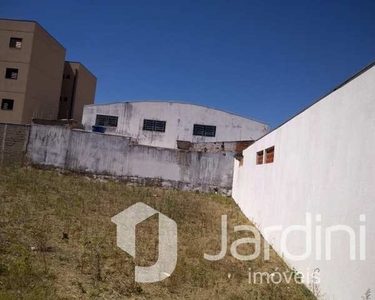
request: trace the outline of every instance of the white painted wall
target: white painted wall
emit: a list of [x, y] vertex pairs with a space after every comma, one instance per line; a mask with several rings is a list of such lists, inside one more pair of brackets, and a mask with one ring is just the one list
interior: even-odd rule
[[58, 126], [49, 126], [32, 124], [27, 151], [29, 162], [36, 165], [51, 166], [78, 172], [117, 176], [124, 180], [144, 184], [155, 184], [176, 189], [209, 192], [217, 191], [221, 193], [230, 195], [232, 186], [234, 153], [208, 153], [151, 147], [143, 145], [134, 145], [129, 138], [117, 135], [110, 135], [88, 132], [81, 130], [72, 130]]
[[[365, 261], [358, 261], [358, 251], [356, 261], [349, 261], [349, 239], [347, 234], [335, 233], [333, 237], [332, 261], [317, 260], [314, 251], [312, 256], [302, 261], [290, 261], [291, 265], [305, 273], [308, 267], [311, 273], [316, 267], [321, 269], [321, 289], [330, 297], [326, 299], [349, 300], [361, 299], [368, 287], [375, 296], [375, 115], [375, 66], [329, 95], [269, 134], [265, 136], [244, 151], [244, 159], [242, 167], [236, 160], [235, 165], [233, 188], [233, 197], [247, 217], [259, 225], [262, 233], [266, 227], [274, 225], [290, 226], [306, 224], [306, 213], [313, 214], [313, 224], [318, 224], [314, 220], [315, 214], [321, 214], [323, 228], [339, 224], [350, 225], [354, 230], [359, 238], [359, 224], [365, 224], [367, 232], [367, 256]], [[275, 145], [275, 163], [256, 166], [256, 152], [270, 147]], [[288, 249], [294, 254], [302, 254], [305, 248], [303, 234], [293, 234], [288, 241]], [[276, 232], [269, 236], [268, 241], [280, 252], [280, 234]], [[360, 213], [367, 216], [366, 222], [359, 222]]]
[[[107, 133], [114, 133], [131, 137], [138, 140], [139, 144], [170, 148], [177, 148], [176, 140], [181, 140], [193, 142], [241, 141], [242, 140], [255, 140], [267, 133], [269, 129], [269, 125], [222, 111], [197, 105], [172, 102], [146, 101], [140, 102], [128, 102], [98, 105], [88, 105], [84, 107], [83, 118], [82, 122], [86, 130], [90, 130], [95, 123], [97, 114], [112, 115], [119, 117], [117, 128], [107, 128]], [[143, 131], [143, 119], [152, 119], [166, 121], [166, 133], [159, 132]], [[212, 125], [216, 126], [216, 137], [211, 137], [193, 136], [193, 124]]]

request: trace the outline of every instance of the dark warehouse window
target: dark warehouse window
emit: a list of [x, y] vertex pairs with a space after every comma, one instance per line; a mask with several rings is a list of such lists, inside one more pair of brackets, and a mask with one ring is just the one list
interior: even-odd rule
[[144, 119], [143, 126], [143, 130], [149, 131], [164, 132], [165, 132], [166, 126], [166, 121], [152, 120], [148, 119]]
[[198, 136], [204, 136], [211, 137], [215, 137], [216, 133], [216, 126], [204, 125], [194, 124], [193, 135]]
[[96, 125], [101, 126], [113, 127], [117, 127], [118, 122], [118, 118], [117, 116], [103, 115], [96, 115]]

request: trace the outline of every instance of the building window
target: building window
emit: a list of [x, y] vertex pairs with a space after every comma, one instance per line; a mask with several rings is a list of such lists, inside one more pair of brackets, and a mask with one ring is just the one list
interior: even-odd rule
[[5, 78], [9, 79], [13, 79], [16, 80], [18, 76], [18, 69], [11, 68], [7, 68], [6, 71]]
[[14, 102], [14, 100], [10, 99], [2, 99], [1, 108], [3, 110], [13, 110]]
[[216, 126], [204, 125], [194, 124], [193, 135], [198, 136], [204, 136], [211, 137], [215, 137], [216, 133]]
[[10, 39], [9, 47], [12, 48], [21, 49], [22, 47], [22, 38], [18, 38], [12, 37]]
[[143, 130], [149, 131], [164, 132], [165, 132], [166, 126], [166, 121], [144, 119], [143, 126]]
[[264, 158], [264, 152], [263, 150], [256, 153], [256, 164], [259, 165], [263, 164]]
[[266, 154], [266, 163], [273, 163], [274, 161], [274, 151], [275, 147], [273, 147], [275, 146], [271, 147], [265, 150]]
[[118, 118], [117, 116], [103, 115], [96, 115], [96, 125], [100, 126], [113, 127], [117, 127], [118, 122]]

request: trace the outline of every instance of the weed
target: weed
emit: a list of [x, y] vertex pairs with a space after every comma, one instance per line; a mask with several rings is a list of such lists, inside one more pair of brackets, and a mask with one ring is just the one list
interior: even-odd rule
[[362, 300], [370, 300], [371, 298], [371, 290], [369, 289], [365, 292], [364, 296], [361, 297]]

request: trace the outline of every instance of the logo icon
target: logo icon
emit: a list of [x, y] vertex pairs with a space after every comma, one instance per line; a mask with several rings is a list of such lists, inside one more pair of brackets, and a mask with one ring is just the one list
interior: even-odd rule
[[141, 283], [150, 283], [162, 281], [171, 275], [176, 267], [177, 259], [177, 225], [175, 221], [149, 206], [141, 202], [138, 202], [120, 213], [112, 217], [111, 221], [117, 225], [117, 246], [124, 251], [133, 257], [135, 257], [135, 253], [136, 225], [140, 223], [153, 215], [158, 214], [159, 228], [159, 233], [158, 260], [154, 265], [147, 267], [135, 266], [135, 281]]

